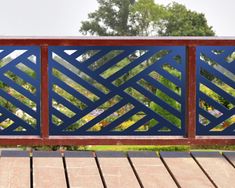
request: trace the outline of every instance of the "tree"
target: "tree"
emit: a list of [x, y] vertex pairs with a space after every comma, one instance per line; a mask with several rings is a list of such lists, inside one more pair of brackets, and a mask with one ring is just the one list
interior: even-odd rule
[[84, 35], [88, 34], [102, 36], [118, 36], [129, 35], [133, 35], [135, 34], [131, 32], [129, 23], [128, 22], [130, 11], [130, 6], [136, 1], [132, 0], [97, 0], [99, 4], [99, 8], [95, 12], [88, 14], [88, 21], [83, 21], [80, 30]]
[[165, 7], [161, 5], [157, 4], [152, 0], [97, 0], [99, 4], [99, 8], [95, 12], [88, 14], [88, 21], [83, 21], [80, 30], [84, 35], [91, 34], [89, 35], [108, 36], [176, 36], [211, 36], [215, 35], [214, 30], [213, 32], [212, 27], [208, 26], [207, 21], [204, 14], [198, 13], [194, 11], [189, 10], [183, 5], [176, 3], [171, 4]]
[[154, 0], [138, 0], [134, 5], [130, 7], [130, 20], [132, 31], [134, 31], [135, 35], [144, 36], [151, 36], [158, 35], [158, 31], [160, 28], [161, 23], [167, 13], [165, 8], [161, 5], [157, 4], [154, 3]]
[[204, 15], [204, 14], [189, 10], [183, 5], [176, 3], [175, 3], [168, 5], [166, 8], [167, 13], [161, 26], [161, 28], [158, 33], [159, 35], [164, 36], [214, 36], [215, 34], [213, 30], [212, 31], [212, 27], [208, 26], [207, 21]]

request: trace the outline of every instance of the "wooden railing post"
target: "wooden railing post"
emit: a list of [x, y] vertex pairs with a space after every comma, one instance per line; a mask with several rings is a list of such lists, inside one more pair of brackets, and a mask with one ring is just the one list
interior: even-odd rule
[[186, 97], [187, 95], [186, 108], [186, 137], [190, 139], [195, 138], [196, 134], [196, 46], [190, 45], [191, 46], [187, 46], [187, 67], [186, 71], [187, 73], [187, 77], [186, 88], [187, 92]]
[[48, 89], [48, 47], [47, 45], [43, 45], [42, 47], [41, 45], [41, 136], [43, 139], [49, 137], [49, 107], [48, 98], [49, 94]]

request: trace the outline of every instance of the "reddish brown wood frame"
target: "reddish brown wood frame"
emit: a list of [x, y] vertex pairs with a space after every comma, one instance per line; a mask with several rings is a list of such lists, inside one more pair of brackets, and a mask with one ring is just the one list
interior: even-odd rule
[[[222, 136], [218, 137], [214, 136], [206, 137], [199, 137], [195, 135], [196, 129], [196, 46], [202, 45], [207, 46], [235, 46], [235, 38], [205, 37], [156, 37], [152, 38], [138, 37], [79, 37], [57, 38], [48, 37], [44, 38], [30, 37], [12, 38], [0, 37], [0, 46], [41, 46], [41, 110], [42, 115], [41, 120], [41, 136], [0, 136], [0, 145], [114, 145], [119, 144], [142, 145], [235, 145], [235, 136]], [[47, 73], [48, 65], [48, 46], [100, 46], [98, 45], [107, 46], [163, 46], [186, 46], [187, 48], [188, 61], [187, 72], [187, 96], [186, 129], [187, 133], [185, 137], [165, 136], [84, 136], [49, 136], [48, 97], [48, 77]]]

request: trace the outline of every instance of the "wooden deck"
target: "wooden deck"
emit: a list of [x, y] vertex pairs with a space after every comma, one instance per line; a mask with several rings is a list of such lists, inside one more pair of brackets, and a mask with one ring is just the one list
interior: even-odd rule
[[153, 188], [157, 187], [162, 188], [180, 187], [189, 188], [193, 187], [197, 188], [210, 187], [230, 188], [235, 187], [235, 152], [225, 152], [221, 154], [217, 152], [161, 152], [157, 154], [153, 152], [130, 152], [126, 153], [118, 152], [98, 152], [94, 153], [90, 152], [49, 152], [35, 151], [31, 154], [23, 151], [2, 151], [0, 161], [0, 188], [27, 188], [31, 187], [38, 188], [64, 188], [68, 187], [75, 188], [100, 188], [104, 187], [113, 188], [137, 188], [141, 187], [148, 188]]

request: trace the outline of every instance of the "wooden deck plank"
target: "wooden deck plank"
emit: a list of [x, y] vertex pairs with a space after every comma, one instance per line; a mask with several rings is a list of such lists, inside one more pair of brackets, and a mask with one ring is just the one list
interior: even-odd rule
[[225, 188], [229, 187], [231, 188], [235, 188], [235, 171], [232, 165], [218, 152], [192, 152], [192, 154], [201, 166], [206, 172], [211, 179], [217, 186], [221, 188]]
[[181, 188], [196, 188], [201, 187], [199, 188], [204, 188], [214, 187], [213, 185], [194, 160], [189, 153], [185, 152], [160, 152], [160, 155], [170, 171]]
[[148, 188], [156, 188], [154, 187], [163, 188], [177, 188], [177, 186], [171, 176], [168, 172], [161, 160], [156, 154], [155, 152], [142, 152], [136, 151], [138, 152], [128, 152], [128, 155], [134, 167], [143, 186], [143, 187]]
[[60, 153], [58, 152], [48, 152], [34, 151], [33, 154], [33, 184], [34, 188], [65, 188], [67, 187], [66, 182], [66, 180], [64, 170], [63, 161]]
[[128, 160], [125, 154], [121, 152], [96, 152], [96, 153], [100, 167], [101, 168], [105, 183], [108, 188], [135, 188], [139, 188], [140, 186], [136, 177]]
[[233, 166], [235, 169], [235, 152], [223, 152], [223, 154], [230, 162]]
[[64, 154], [66, 163], [67, 172], [68, 176], [69, 184], [71, 188], [75, 187], [94, 188], [101, 188], [104, 186], [103, 185], [99, 172], [95, 159], [92, 152], [70, 152], [66, 151]]
[[24, 151], [2, 151], [1, 155], [0, 164], [0, 188], [13, 188], [11, 187], [18, 188], [29, 188], [30, 186], [30, 160], [29, 153]]

